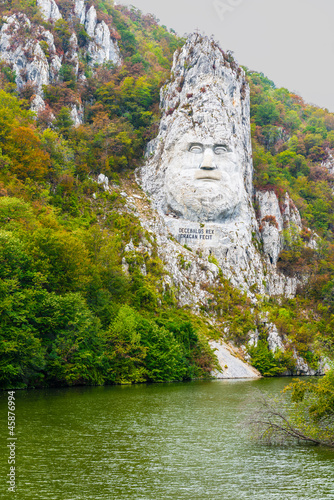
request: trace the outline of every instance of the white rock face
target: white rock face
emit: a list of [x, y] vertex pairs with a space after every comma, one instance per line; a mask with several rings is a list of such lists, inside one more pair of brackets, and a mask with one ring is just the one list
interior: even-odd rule
[[66, 54], [65, 55], [66, 59], [66, 63], [72, 66], [74, 70], [76, 76], [78, 76], [79, 65], [78, 48], [78, 42], [77, 37], [75, 33], [73, 33], [69, 41], [70, 47]]
[[95, 30], [97, 23], [97, 15], [96, 10], [94, 6], [91, 6], [87, 13], [85, 20], [85, 28], [88, 35], [93, 38], [95, 34]]
[[[5, 20], [7, 21], [0, 30], [0, 59], [11, 65], [16, 74], [16, 83], [18, 90], [28, 84], [35, 87], [36, 93], [31, 103], [31, 109], [37, 113], [46, 107], [43, 98], [43, 86], [58, 81], [62, 62], [61, 58], [57, 55], [54, 40], [52, 33], [41, 26], [32, 25], [29, 19], [23, 14], [15, 14]], [[66, 63], [72, 66], [77, 76], [79, 67], [77, 38], [74, 32], [70, 39], [70, 46], [68, 51], [65, 55]], [[71, 111], [71, 116], [76, 127], [83, 123], [83, 107], [79, 102], [77, 105], [73, 105]], [[23, 39], [19, 38], [19, 33], [22, 27], [26, 27], [30, 32], [28, 36]], [[42, 42], [46, 42], [48, 55], [45, 54], [42, 48]]]
[[62, 18], [58, 7], [55, 1], [56, 0], [37, 0], [37, 6], [40, 7], [41, 12], [45, 20], [48, 21], [50, 20], [54, 22]]
[[100, 22], [97, 21], [97, 13], [95, 7], [92, 5], [86, 13], [86, 2], [83, 0], [76, 0], [74, 6], [74, 13], [79, 18], [80, 23], [84, 25], [87, 33], [91, 38], [90, 42], [89, 42], [87, 51], [91, 59], [90, 64], [92, 67], [96, 64], [102, 64], [109, 61], [117, 66], [121, 64], [121, 57], [117, 41], [112, 39], [109, 28], [104, 21]]
[[274, 353], [279, 350], [283, 351], [284, 353], [285, 349], [284, 344], [282, 339], [275, 324], [271, 322], [268, 326], [268, 334], [267, 338], [268, 344], [269, 349]]
[[291, 228], [294, 227], [299, 231], [303, 230], [302, 229], [302, 225], [300, 213], [289, 196], [286, 192], [283, 208], [283, 217], [284, 221], [286, 224], [287, 228]]
[[92, 64], [102, 64], [109, 61], [116, 65], [120, 65], [121, 61], [119, 49], [116, 41], [113, 41], [110, 35], [110, 31], [108, 27], [103, 20], [102, 22], [96, 25], [95, 31], [94, 42], [89, 43], [88, 51], [92, 59]]
[[79, 19], [81, 24], [83, 24], [85, 23], [86, 15], [86, 5], [84, 0], [75, 0], [74, 8], [74, 12], [75, 14]]
[[288, 372], [287, 371], [287, 375], [308, 376], [323, 376], [326, 372], [328, 368], [325, 361], [321, 362], [319, 367], [315, 370], [309, 367], [309, 366], [306, 361], [297, 354], [296, 349], [294, 352], [294, 356], [296, 367], [294, 373]]
[[272, 191], [258, 191], [256, 194], [256, 199], [259, 211], [259, 220], [263, 244], [264, 252], [270, 259], [270, 263], [276, 265], [279, 253], [283, 250], [283, 229], [294, 231], [298, 234], [302, 229], [302, 224], [299, 212], [290, 198], [288, 193], [286, 193], [284, 202], [281, 209], [276, 194]]
[[79, 105], [73, 105], [70, 114], [72, 119], [74, 123], [74, 126], [77, 127], [82, 124], [84, 123], [84, 110], [82, 105], [81, 104]]
[[[36, 93], [42, 96], [42, 86], [48, 84], [55, 79], [61, 65], [61, 61], [57, 55], [54, 44], [53, 35], [41, 26], [33, 28], [28, 18], [23, 14], [15, 14], [7, 18], [0, 31], [0, 59], [11, 65], [16, 74], [16, 82], [18, 89], [22, 88], [27, 83], [35, 85], [36, 89]], [[21, 41], [19, 37], [18, 33], [22, 26], [35, 30], [34, 35]], [[44, 40], [48, 45], [50, 58], [48, 60], [40, 45], [39, 40]]]
[[283, 226], [283, 219], [276, 194], [272, 191], [268, 191], [262, 192], [260, 191], [256, 193], [256, 200], [258, 204], [260, 215], [260, 227], [263, 243], [263, 249], [265, 254], [269, 257], [271, 264], [276, 265], [279, 254], [283, 247], [283, 240], [282, 236]]
[[260, 373], [253, 367], [236, 356], [239, 354], [229, 345], [221, 341], [210, 341], [210, 347], [214, 350], [220, 366], [221, 370], [212, 372], [213, 376], [218, 379], [255, 379], [261, 377]]

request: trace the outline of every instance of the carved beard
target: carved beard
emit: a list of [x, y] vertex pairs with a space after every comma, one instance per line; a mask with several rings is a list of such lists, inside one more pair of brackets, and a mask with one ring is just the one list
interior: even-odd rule
[[235, 217], [240, 213], [240, 208], [242, 200], [242, 193], [238, 186], [234, 186], [234, 190], [225, 185], [223, 191], [220, 186], [214, 186], [214, 189], [203, 189], [199, 188], [195, 191], [193, 187], [188, 189], [186, 185], [177, 191], [171, 192], [167, 185], [166, 198], [165, 213], [173, 213], [179, 217], [195, 222], [222, 222]]

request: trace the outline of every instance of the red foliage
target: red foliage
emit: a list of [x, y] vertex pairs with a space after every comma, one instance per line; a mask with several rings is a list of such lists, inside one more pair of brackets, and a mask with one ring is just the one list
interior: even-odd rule
[[54, 116], [50, 107], [47, 103], [45, 107], [45, 108], [39, 111], [37, 117], [38, 124], [44, 129], [50, 127], [54, 119]]
[[47, 173], [48, 166], [50, 165], [50, 156], [41, 149], [41, 142], [33, 128], [21, 126], [12, 130], [7, 141], [5, 151], [11, 158], [12, 164], [11, 170], [21, 179], [25, 179], [28, 177], [32, 179], [39, 180], [43, 179]]
[[311, 230], [307, 228], [303, 228], [303, 229], [300, 234], [301, 237], [303, 241], [308, 242], [309, 242], [312, 236], [312, 232]]
[[310, 170], [310, 180], [315, 181], [322, 181], [333, 182], [334, 180], [334, 176], [330, 174], [326, 167], [316, 166], [312, 166]]
[[[273, 226], [277, 228], [277, 229], [279, 228], [276, 217], [272, 215], [268, 215], [264, 217], [261, 222], [264, 223], [268, 222], [270, 226]], [[262, 231], [264, 228], [261, 224], [260, 230]]]

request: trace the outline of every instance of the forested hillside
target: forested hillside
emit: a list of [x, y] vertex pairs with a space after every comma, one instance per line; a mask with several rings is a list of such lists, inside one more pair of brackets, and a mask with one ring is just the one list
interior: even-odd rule
[[[159, 259], [154, 238], [142, 229], [138, 220], [124, 209], [123, 187], [134, 182], [134, 170], [143, 162], [146, 143], [156, 136], [160, 117], [159, 90], [169, 77], [174, 52], [184, 42], [152, 17], [122, 6], [114, 6], [110, 0], [88, 2], [97, 8], [98, 20], [106, 22], [120, 48], [122, 64], [91, 65], [86, 48], [90, 38], [85, 29], [71, 14], [72, 2], [67, 0], [56, 1], [63, 18], [51, 23], [45, 21], [34, 1], [13, 0], [0, 3], [1, 27], [7, 15], [24, 12], [32, 22], [31, 27], [23, 26], [16, 39], [34, 36], [48, 59], [48, 44], [36, 36], [35, 25], [41, 25], [53, 34], [57, 53], [64, 58], [59, 79], [42, 88], [46, 107], [36, 112], [29, 110], [37, 90], [29, 81], [17, 88], [17, 75], [7, 61], [0, 62], [0, 344], [0, 379], [3, 387], [116, 383], [179, 380], [208, 376], [216, 363], [206, 339], [222, 337], [224, 320], [230, 324], [230, 339], [239, 345], [246, 344], [250, 330], [261, 329], [259, 318], [264, 311], [291, 342], [291, 352], [271, 354], [263, 338], [256, 348], [250, 348], [251, 361], [265, 376], [278, 374], [293, 366], [293, 347], [312, 366], [324, 352], [328, 355], [332, 349], [334, 320], [333, 243], [334, 115], [325, 110], [304, 103], [302, 98], [282, 89], [261, 74], [246, 70], [250, 87], [255, 183], [257, 189], [274, 189], [281, 202], [287, 190], [302, 214], [304, 227], [317, 232], [318, 249], [305, 248], [304, 242], [312, 237], [308, 229], [291, 239], [287, 231], [284, 251], [280, 254], [279, 269], [283, 274], [306, 276], [295, 299], [259, 298], [254, 308], [247, 297], [233, 287], [221, 276], [220, 287], [213, 291], [212, 305], [200, 315], [178, 307], [176, 291], [164, 289], [161, 282], [163, 263]], [[151, 255], [142, 255], [148, 272], [143, 274], [138, 263], [127, 262], [128, 272], [124, 268], [124, 248], [129, 243], [139, 244], [144, 238], [155, 248]], [[73, 30], [78, 38], [79, 71], [76, 75], [70, 62], [66, 60]], [[75, 125], [71, 111], [74, 105], [83, 108], [83, 122]], [[101, 173], [109, 178], [111, 189], [107, 190], [96, 180]], [[213, 319], [219, 309], [221, 316], [215, 327]]]

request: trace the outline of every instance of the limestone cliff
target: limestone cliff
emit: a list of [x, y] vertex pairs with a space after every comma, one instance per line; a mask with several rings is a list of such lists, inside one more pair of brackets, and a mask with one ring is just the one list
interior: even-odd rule
[[74, 13], [79, 19], [81, 24], [85, 26], [86, 31], [90, 38], [90, 40], [88, 44], [87, 53], [90, 58], [90, 65], [102, 64], [106, 62], [110, 62], [116, 65], [121, 65], [121, 57], [117, 41], [112, 38], [109, 27], [104, 21], [98, 22], [96, 9], [92, 5], [88, 10], [87, 2], [83, 0], [75, 0], [74, 5]]
[[[19, 91], [25, 85], [29, 84], [36, 86], [36, 94], [42, 95], [42, 89], [43, 85], [47, 85], [57, 79], [62, 63], [61, 58], [57, 53], [54, 42], [54, 38], [51, 32], [40, 26], [33, 25], [25, 14], [14, 14], [6, 19], [0, 31], [0, 58], [11, 66], [16, 76], [16, 84]], [[45, 42], [48, 52], [48, 58], [43, 50], [40, 42]]]
[[[287, 278], [277, 272], [276, 265], [279, 254], [283, 247], [283, 228], [291, 224], [300, 229], [301, 221], [297, 210], [287, 195], [281, 208], [275, 193], [257, 193], [254, 199], [252, 156], [250, 132], [250, 113], [249, 90], [243, 71], [229, 54], [225, 54], [212, 39], [195, 34], [190, 36], [181, 51], [175, 54], [171, 81], [161, 90], [161, 106], [163, 114], [157, 138], [149, 145], [147, 162], [138, 174], [139, 180], [143, 188], [151, 197], [167, 233], [171, 233], [179, 242], [199, 251], [207, 258], [211, 256], [215, 258], [223, 272], [235, 286], [241, 287], [250, 293], [255, 290], [259, 294], [294, 296], [297, 284], [296, 279]], [[254, 210], [255, 199], [259, 207], [259, 221]]]
[[42, 14], [46, 21], [51, 21], [55, 22], [62, 18], [57, 3], [53, 0], [37, 0], [37, 4], [40, 8]]
[[[31, 101], [31, 110], [38, 112], [45, 108], [43, 87], [53, 83], [61, 81], [61, 70], [64, 66], [71, 67], [76, 79], [86, 80], [84, 74], [79, 71], [79, 52], [83, 58], [88, 58], [90, 67], [110, 62], [117, 66], [121, 64], [120, 51], [117, 42], [112, 36], [110, 29], [104, 21], [98, 21], [95, 6], [89, 7], [88, 0], [73, 0], [72, 9], [66, 20], [71, 33], [65, 53], [60, 47], [56, 47], [53, 31], [54, 25], [63, 17], [55, 0], [37, 0], [37, 5], [40, 9], [41, 15], [50, 26], [49, 30], [41, 25], [34, 23], [23, 13], [17, 13], [4, 18], [4, 22], [0, 30], [0, 60], [4, 61], [12, 70], [18, 90], [22, 91], [27, 85], [33, 89], [33, 97]], [[75, 125], [79, 125], [83, 120], [83, 108], [81, 102], [75, 100], [71, 106], [71, 115]], [[77, 36], [74, 27], [74, 22], [78, 17], [87, 34], [87, 43], [79, 49]]]

